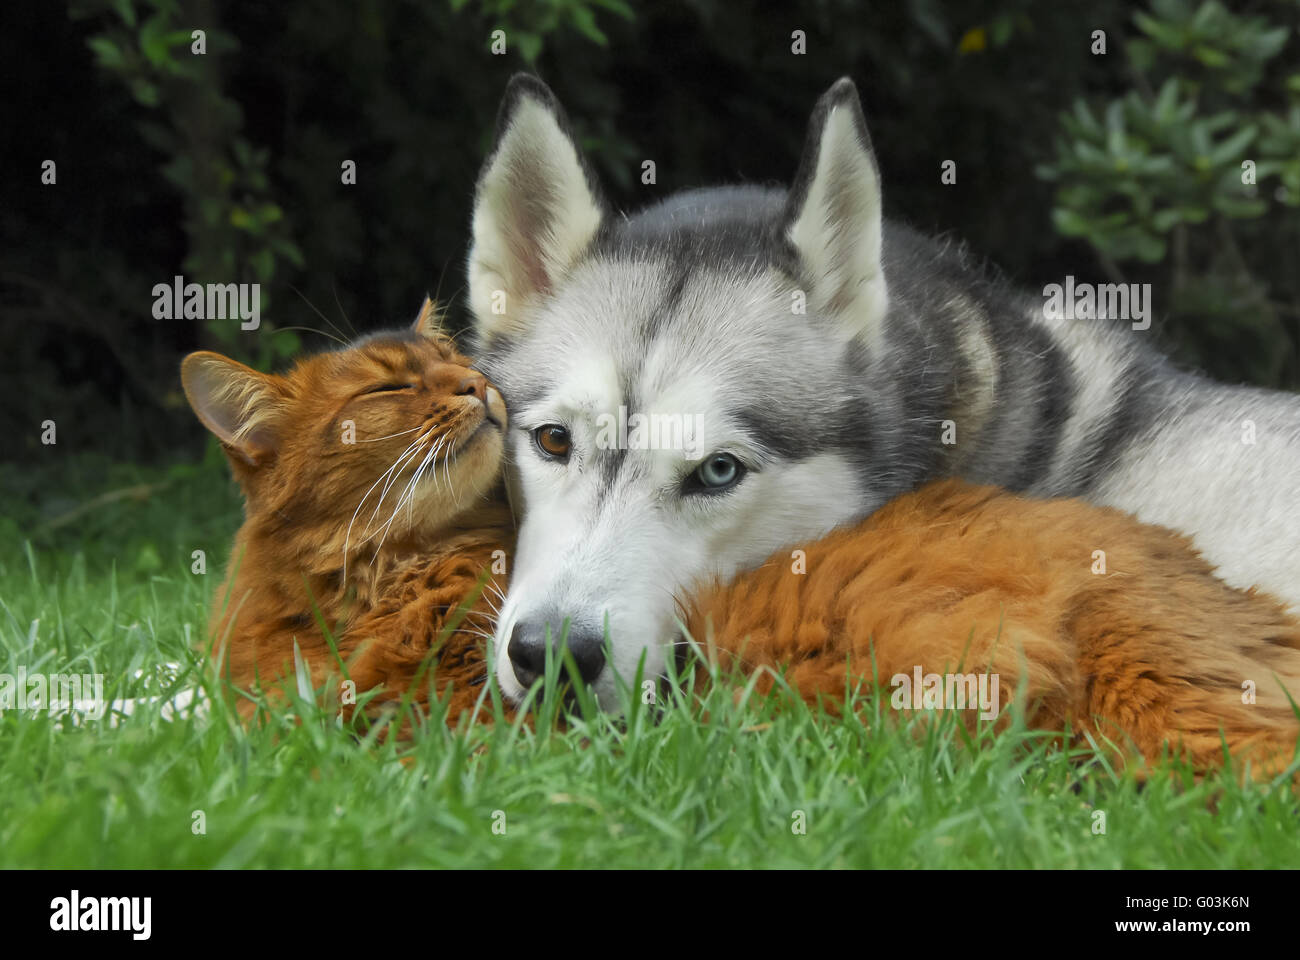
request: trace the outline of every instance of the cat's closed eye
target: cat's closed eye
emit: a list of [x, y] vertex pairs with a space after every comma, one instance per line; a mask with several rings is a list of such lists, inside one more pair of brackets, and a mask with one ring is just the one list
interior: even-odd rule
[[390, 382], [375, 385], [363, 391], [360, 395], [364, 396], [378, 393], [391, 392], [414, 389], [416, 384], [410, 383], [404, 383]]

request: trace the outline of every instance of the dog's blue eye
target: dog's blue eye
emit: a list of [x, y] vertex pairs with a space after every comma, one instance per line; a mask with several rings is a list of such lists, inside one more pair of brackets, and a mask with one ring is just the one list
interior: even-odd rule
[[744, 467], [732, 454], [716, 453], [705, 459], [688, 478], [687, 488], [701, 491], [716, 492], [729, 488], [738, 483], [744, 473]]

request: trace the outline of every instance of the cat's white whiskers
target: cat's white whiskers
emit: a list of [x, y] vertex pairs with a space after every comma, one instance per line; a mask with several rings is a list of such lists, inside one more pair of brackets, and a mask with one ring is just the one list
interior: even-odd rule
[[444, 472], [447, 480], [448, 490], [454, 500], [454, 489], [451, 478], [450, 467], [451, 458], [450, 453], [452, 451], [448, 451], [448, 455], [444, 459]]
[[423, 425], [383, 437], [374, 438], [355, 441], [360, 443], [369, 442], [377, 442], [390, 439], [411, 433], [420, 430]]
[[425, 436], [418, 439], [407, 449], [380, 479], [388, 478], [374, 509], [365, 526], [365, 530], [369, 531], [377, 516], [388, 493], [400, 475], [401, 469], [422, 452], [419, 448], [427, 441], [429, 437]]
[[435, 452], [436, 448], [429, 451], [418, 465], [398, 499], [389, 518], [382, 527], [370, 535], [367, 540], [371, 539], [377, 534], [381, 535], [380, 540], [376, 548], [376, 553], [381, 549], [390, 528], [395, 521], [403, 506], [411, 495], [415, 485], [419, 479], [420, 475]]
[[[433, 469], [431, 475], [433, 481], [436, 489], [438, 487], [437, 464], [436, 457], [433, 462]], [[438, 452], [443, 452], [443, 449], [446, 445], [447, 439], [445, 435], [440, 440], [438, 446]]]
[[[411, 482], [395, 510], [400, 510], [404, 502], [407, 509], [407, 520], [409, 525], [413, 522], [412, 513], [415, 491], [420, 480], [431, 462], [436, 464], [436, 457], [446, 438], [440, 437], [416, 470]], [[436, 465], [433, 475], [436, 484]]]
[[432, 466], [432, 472], [430, 475], [434, 482], [435, 490], [437, 487], [437, 473], [436, 469], [437, 461], [437, 456], [445, 445], [446, 440], [445, 436], [439, 439], [432, 449], [430, 457], [426, 458], [428, 462], [422, 465], [421, 470], [421, 474]]
[[[426, 438], [417, 438], [398, 457], [395, 461], [368, 489], [359, 502], [351, 518], [345, 535], [343, 577], [346, 583], [347, 565], [349, 556], [351, 531], [357, 516], [367, 499], [377, 486], [396, 471], [407, 457], [423, 443]], [[388, 489], [386, 488], [376, 507], [376, 514]], [[367, 530], [374, 518], [374, 512], [366, 526]]]
[[[350, 520], [345, 538], [344, 553], [344, 579], [346, 579], [346, 565], [349, 552], [351, 531], [357, 516], [366, 501], [377, 486], [397, 468], [406, 455], [405, 451], [402, 456], [391, 466], [370, 486], [360, 500]], [[382, 503], [382, 495], [379, 502]], [[412, 448], [408, 448], [407, 453]], [[371, 521], [374, 515], [372, 514]], [[367, 529], [369, 524], [368, 520]]]
[[419, 438], [412, 443], [389, 471], [390, 475], [382, 491], [378, 502], [367, 524], [367, 531], [373, 522], [379, 511], [386, 496], [400, 475], [400, 467], [421, 454], [420, 448], [430, 437], [426, 435]]
[[436, 456], [445, 438], [441, 438], [429, 451], [417, 467], [398, 500], [391, 516], [382, 529], [382, 535], [376, 548], [376, 552], [381, 549], [389, 531], [403, 505], [413, 498], [417, 483], [430, 462], [436, 463]]
[[[494, 616], [499, 618], [500, 614], [500, 608], [498, 604], [494, 602], [489, 593], [485, 590], [479, 597], [488, 608], [493, 611]], [[482, 614], [478, 612], [474, 612], [469, 615], [473, 616]]]
[[397, 472], [390, 477], [379, 497], [375, 507], [367, 521], [364, 530], [368, 535], [358, 543], [358, 547], [373, 539], [374, 534], [371, 530], [376, 518], [389, 491], [400, 474], [400, 468], [404, 468], [411, 460], [420, 455], [421, 451], [416, 450], [403, 459], [404, 463], [395, 464], [394, 468]]

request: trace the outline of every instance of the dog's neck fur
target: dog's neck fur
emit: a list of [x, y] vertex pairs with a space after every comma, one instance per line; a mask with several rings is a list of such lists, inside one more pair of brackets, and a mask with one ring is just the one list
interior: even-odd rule
[[[1107, 321], [1092, 321], [1086, 331], [1050, 326], [1036, 301], [970, 264], [962, 248], [933, 241], [900, 226], [888, 224], [885, 245], [891, 300], [883, 341], [864, 374], [870, 383], [883, 384], [884, 420], [901, 427], [885, 446], [892, 454], [888, 474], [900, 477], [899, 492], [936, 477], [953, 476], [1043, 495], [1086, 495], [1101, 469], [1125, 439], [1113, 431], [1132, 420], [1139, 396], [1118, 386], [1140, 374], [1145, 384], [1178, 376], [1159, 355], [1137, 343]], [[1075, 403], [1075, 388], [1084, 376], [1095, 379], [1089, 399], [1109, 397], [1118, 402], [1099, 405]]]

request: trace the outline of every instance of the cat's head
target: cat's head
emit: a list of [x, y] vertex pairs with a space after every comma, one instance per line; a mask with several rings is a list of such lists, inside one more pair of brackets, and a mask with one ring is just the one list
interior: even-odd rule
[[347, 556], [439, 531], [482, 501], [499, 479], [507, 414], [500, 394], [440, 330], [434, 305], [427, 301], [411, 329], [370, 335], [344, 348], [305, 357], [284, 375], [264, 374], [214, 352], [200, 351], [185, 357], [181, 371], [185, 393], [197, 417], [219, 439], [245, 495], [247, 520], [296, 531], [314, 531]]

